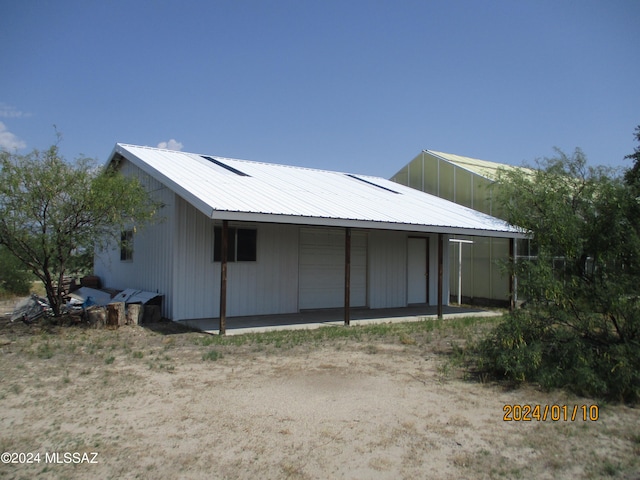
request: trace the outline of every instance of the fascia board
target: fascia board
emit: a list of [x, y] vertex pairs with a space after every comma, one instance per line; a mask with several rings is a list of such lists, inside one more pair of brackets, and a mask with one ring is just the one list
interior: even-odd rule
[[301, 225], [318, 226], [345, 227], [374, 230], [384, 230], [429, 233], [439, 233], [453, 235], [466, 235], [499, 238], [526, 238], [530, 237], [524, 232], [471, 229], [454, 227], [411, 224], [406, 224], [360, 220], [340, 219], [321, 217], [312, 217], [285, 215], [210, 210], [210, 218], [217, 220], [222, 220]]
[[107, 164], [111, 163], [115, 154], [119, 154], [126, 159], [156, 180], [163, 184], [175, 193], [204, 214], [210, 216], [212, 211], [211, 206], [207, 203], [165, 175], [153, 168], [147, 163], [141, 160], [135, 155], [124, 148], [117, 144]]

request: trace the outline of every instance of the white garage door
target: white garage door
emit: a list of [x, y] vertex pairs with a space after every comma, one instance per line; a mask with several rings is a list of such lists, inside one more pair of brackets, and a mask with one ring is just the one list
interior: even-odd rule
[[[344, 306], [345, 237], [345, 230], [341, 228], [302, 228], [300, 232], [299, 271], [299, 309], [332, 308]], [[366, 305], [367, 235], [361, 232], [352, 232], [351, 247], [351, 295], [350, 304], [354, 307]]]

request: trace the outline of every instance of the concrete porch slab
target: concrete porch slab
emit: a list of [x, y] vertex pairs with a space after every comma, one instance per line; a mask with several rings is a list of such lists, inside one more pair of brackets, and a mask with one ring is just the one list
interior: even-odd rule
[[[261, 333], [270, 331], [304, 329], [315, 329], [324, 326], [344, 326], [344, 312], [342, 308], [307, 311], [289, 314], [232, 317], [226, 319], [226, 335], [236, 335], [250, 333]], [[350, 322], [352, 326], [388, 323], [412, 322], [437, 318], [437, 306], [412, 306], [403, 308], [373, 309], [357, 308], [351, 309]], [[443, 306], [443, 319], [470, 316], [499, 316], [504, 313], [498, 311], [467, 307]], [[207, 318], [203, 319], [182, 320], [177, 323], [211, 334], [219, 334], [219, 318]]]

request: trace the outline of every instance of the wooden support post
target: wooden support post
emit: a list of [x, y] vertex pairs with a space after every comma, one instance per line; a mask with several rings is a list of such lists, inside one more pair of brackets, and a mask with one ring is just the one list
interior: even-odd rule
[[438, 234], [438, 270], [437, 293], [437, 318], [442, 320], [443, 316], [443, 234]]
[[228, 248], [228, 220], [223, 220], [221, 236], [221, 267], [220, 290], [220, 300], [219, 323], [219, 335], [226, 335], [226, 316], [227, 270]]
[[351, 256], [351, 228], [347, 227], [345, 231], [345, 281], [344, 304], [344, 325], [346, 326], [350, 325], [350, 278]]

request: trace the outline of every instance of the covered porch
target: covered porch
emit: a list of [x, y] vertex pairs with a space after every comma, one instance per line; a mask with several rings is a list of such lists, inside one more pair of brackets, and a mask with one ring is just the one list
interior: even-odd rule
[[[226, 319], [226, 335], [237, 335], [249, 333], [260, 333], [281, 330], [314, 329], [326, 326], [338, 326], [349, 327], [344, 325], [344, 308], [302, 311], [298, 313], [285, 314], [232, 317]], [[350, 325], [355, 326], [388, 323], [414, 322], [428, 320], [436, 320], [438, 316], [438, 306], [410, 306], [409, 307], [376, 309], [360, 308], [352, 308], [350, 312]], [[442, 319], [472, 316], [476, 317], [499, 316], [504, 312], [463, 306], [451, 306], [443, 305], [442, 310]], [[177, 323], [211, 334], [219, 334], [220, 318], [207, 318], [205, 319], [182, 320]]]

